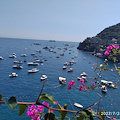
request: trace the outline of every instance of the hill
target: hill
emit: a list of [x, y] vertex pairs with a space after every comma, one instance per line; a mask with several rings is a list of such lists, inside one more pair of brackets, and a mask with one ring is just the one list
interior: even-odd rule
[[103, 52], [107, 45], [108, 46], [111, 44], [115, 43], [120, 44], [120, 23], [117, 24], [112, 26], [111, 26], [107, 28], [106, 28], [95, 36], [93, 37], [88, 37], [82, 42], [80, 42], [78, 47], [77, 48], [77, 49], [91, 52], [95, 52], [95, 53], [99, 52]]

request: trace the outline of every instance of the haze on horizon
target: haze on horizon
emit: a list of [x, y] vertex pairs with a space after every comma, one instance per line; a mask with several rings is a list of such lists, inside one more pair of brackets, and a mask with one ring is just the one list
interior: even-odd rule
[[20, 38], [31, 39], [47, 40], [70, 41], [79, 42], [83, 41], [87, 37], [92, 37], [99, 33], [100, 32], [105, 28], [116, 24], [120, 22], [119, 12], [120, 10], [120, 1], [118, 0], [86, 0], [59, 0], [61, 1], [55, 0], [1, 0], [0, 3], [0, 37]]

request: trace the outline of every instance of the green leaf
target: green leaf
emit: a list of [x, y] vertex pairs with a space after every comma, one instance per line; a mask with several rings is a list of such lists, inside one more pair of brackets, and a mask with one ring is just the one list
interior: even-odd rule
[[41, 94], [41, 96], [39, 98], [39, 100], [45, 100], [50, 102], [54, 104], [55, 104], [55, 99], [53, 98], [54, 97], [45, 93]]
[[[4, 100], [2, 99], [2, 95], [0, 93], [0, 101]], [[0, 105], [1, 105], [1, 104], [0, 103]]]
[[86, 112], [82, 111], [82, 114], [78, 115], [80, 116], [77, 116], [76, 120], [85, 120], [83, 119], [87, 117], [87, 116]]
[[118, 67], [117, 70], [120, 71], [120, 67]]
[[[58, 111], [61, 116], [62, 117], [58, 120], [64, 120], [67, 114], [67, 112], [65, 111]], [[66, 103], [62, 108], [60, 108], [59, 104], [58, 107], [59, 109], [67, 109], [67, 105]]]
[[17, 101], [15, 97], [13, 96], [8, 100], [9, 101], [5, 103], [9, 106], [7, 107], [9, 107], [13, 110], [15, 110], [15, 106], [17, 105]]
[[93, 118], [92, 114], [89, 110], [85, 109], [86, 110], [83, 110], [82, 114], [84, 114], [85, 118], [85, 120], [93, 120]]
[[58, 120], [55, 118], [55, 114], [53, 113], [46, 113], [44, 117], [45, 119], [46, 120]]
[[28, 106], [29, 105], [19, 105], [19, 116], [21, 116], [25, 111]]
[[103, 114], [107, 112], [104, 110], [102, 110], [99, 114], [103, 120], [105, 120], [105, 116], [107, 115]]

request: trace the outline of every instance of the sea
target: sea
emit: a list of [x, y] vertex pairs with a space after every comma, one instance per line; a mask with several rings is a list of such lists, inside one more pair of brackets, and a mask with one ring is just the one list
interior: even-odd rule
[[[113, 83], [118, 82], [118, 86], [117, 89], [109, 88], [106, 94], [102, 92], [100, 88], [99, 89], [91, 90], [90, 92], [84, 91], [80, 92], [79, 89], [80, 82], [77, 78], [81, 73], [86, 72], [87, 74], [87, 78], [88, 82], [85, 83], [85, 86], [91, 86], [97, 76], [98, 70], [96, 72], [94, 68], [96, 64], [104, 64], [104, 59], [98, 58], [90, 54], [92, 53], [82, 51], [77, 49], [79, 43], [77, 42], [56, 41], [27, 39], [5, 38], [0, 38], [0, 55], [5, 59], [0, 61], [0, 94], [2, 94], [4, 102], [8, 100], [11, 96], [15, 96], [18, 102], [22, 101], [27, 102], [35, 102], [39, 95], [43, 85], [43, 81], [40, 79], [42, 75], [47, 75], [48, 79], [45, 83], [45, 85], [43, 89], [43, 93], [46, 93], [52, 95], [58, 103], [62, 106], [65, 104], [69, 105], [67, 109], [77, 111], [81, 109], [76, 107], [75, 108], [74, 103], [79, 103], [85, 108], [91, 105], [99, 100], [100, 98], [98, 94], [100, 94], [102, 97], [99, 108], [99, 111], [105, 110], [107, 115], [108, 116], [113, 117], [120, 120], [120, 88], [118, 80], [119, 80], [119, 76], [117, 71], [101, 71], [102, 78], [98, 78], [99, 83], [101, 79], [112, 81]], [[31, 118], [26, 115], [26, 111], [22, 116], [18, 116], [18, 104], [15, 109], [16, 110], [12, 110], [5, 104], [0, 104], [0, 120], [31, 120]], [[37, 66], [28, 66], [27, 63], [35, 61], [35, 59], [43, 60], [45, 61]], [[13, 66], [15, 64], [14, 61], [24, 61], [22, 62], [23, 69], [14, 69]], [[72, 61], [71, 60], [75, 61], [76, 63], [70, 66], [67, 66], [67, 69], [63, 70], [64, 63]], [[66, 77], [66, 85], [61, 85], [59, 82], [59, 77]], [[71, 80], [75, 80], [75, 86], [72, 86], [72, 90], [68, 90], [68, 84]], [[31, 68], [35, 68], [39, 69], [39, 72], [35, 73], [28, 74], [28, 70], [33, 69]], [[19, 77], [10, 78], [9, 75], [14, 72], [17, 73]], [[113, 62], [108, 62], [108, 68], [111, 69], [115, 67]], [[9, 58], [9, 54], [10, 55], [14, 53], [16, 54], [17, 58]], [[91, 107], [95, 112], [98, 108], [98, 103], [97, 105]], [[28, 57], [21, 57], [21, 54], [26, 54]], [[73, 72], [68, 72], [69, 68], [73, 68]], [[50, 106], [57, 108], [57, 105], [50, 104]], [[44, 49], [45, 47], [48, 47], [51, 51]], [[72, 116], [72, 113], [68, 113], [67, 116]], [[119, 67], [120, 65], [117, 63], [114, 64]], [[64, 53], [63, 57], [60, 55]], [[58, 116], [60, 115], [55, 112]], [[98, 118], [93, 118], [96, 119]]]

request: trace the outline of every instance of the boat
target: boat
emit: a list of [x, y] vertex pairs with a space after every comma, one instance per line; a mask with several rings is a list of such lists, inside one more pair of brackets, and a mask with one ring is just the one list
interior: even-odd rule
[[24, 68], [20, 65], [13, 65], [13, 68], [20, 69]]
[[66, 84], [66, 78], [62, 77], [59, 77], [59, 82], [62, 84]]
[[35, 66], [40, 64], [36, 62], [29, 62], [26, 64], [31, 65]]
[[8, 76], [11, 77], [17, 77], [19, 75], [15, 73], [12, 73]]
[[83, 108], [83, 106], [82, 105], [78, 103], [74, 103], [74, 107], [75, 106], [79, 108]]
[[0, 60], [3, 60], [4, 59], [1, 55], [0, 58]]
[[104, 80], [101, 80], [101, 83], [109, 87], [113, 88], [117, 88], [117, 87], [113, 82]]
[[68, 66], [63, 66], [63, 69], [66, 69], [67, 67]]
[[88, 75], [84, 72], [81, 74], [79, 75], [83, 76], [87, 76]]
[[47, 78], [47, 76], [46, 75], [42, 75], [41, 80], [46, 80]]
[[43, 60], [36, 60], [35, 62], [39, 63], [43, 63], [45, 61]]
[[103, 84], [101, 88], [102, 92], [106, 93], [107, 91], [107, 87], [104, 85]]
[[22, 64], [24, 62], [20, 61], [14, 61], [14, 63]]
[[12, 54], [13, 55], [9, 55], [9, 58], [17, 58], [16, 55]]
[[68, 72], [73, 72], [73, 68], [69, 68]]
[[25, 54], [21, 54], [21, 57], [27, 57], [27, 55]]
[[28, 70], [28, 73], [35, 73], [39, 71], [37, 68], [32, 68], [34, 69]]

